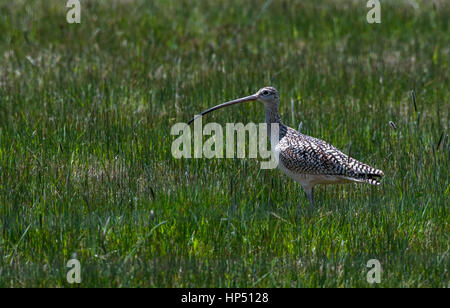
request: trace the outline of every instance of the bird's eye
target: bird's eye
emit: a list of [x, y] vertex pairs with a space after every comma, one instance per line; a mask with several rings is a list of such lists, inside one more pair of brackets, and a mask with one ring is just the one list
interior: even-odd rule
[[266, 90], [262, 92], [263, 95], [267, 95], [270, 93]]

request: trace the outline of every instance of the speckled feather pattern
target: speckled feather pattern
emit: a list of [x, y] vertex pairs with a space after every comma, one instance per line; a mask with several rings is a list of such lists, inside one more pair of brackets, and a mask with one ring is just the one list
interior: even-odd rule
[[280, 127], [280, 140], [277, 146], [280, 162], [288, 169], [293, 172], [301, 174], [328, 175], [340, 176], [357, 181], [376, 185], [380, 185], [378, 178], [383, 177], [383, 172], [346, 155], [333, 146], [320, 139], [304, 135], [293, 129], [281, 124]]

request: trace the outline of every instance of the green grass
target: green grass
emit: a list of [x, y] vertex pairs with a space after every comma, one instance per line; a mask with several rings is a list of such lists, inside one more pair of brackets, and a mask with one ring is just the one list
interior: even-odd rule
[[[0, 17], [0, 287], [68, 287], [65, 263], [75, 255], [82, 265], [82, 287], [368, 287], [366, 261], [376, 257], [383, 267], [381, 287], [449, 287], [449, 184], [450, 30], [450, 4], [438, 0], [434, 6], [427, 1], [382, 1], [382, 24], [366, 23], [366, 1], [118, 1], [82, 1], [81, 24], [67, 24], [65, 1], [21, 1], [1, 1]], [[171, 154], [170, 127], [215, 104], [252, 93], [264, 85], [276, 86], [280, 93], [283, 122], [295, 128], [303, 121], [303, 132], [328, 141], [351, 155], [386, 172], [382, 187], [361, 185], [323, 186], [317, 190], [316, 207], [310, 208], [300, 186], [276, 170], [260, 170], [258, 159], [174, 159]], [[261, 105], [254, 103], [210, 114], [202, 122], [262, 122], [265, 116]], [[417, 110], [411, 100], [410, 91], [415, 90]], [[294, 103], [294, 119], [291, 115], [291, 98]], [[388, 121], [393, 121], [398, 129], [392, 129]]]

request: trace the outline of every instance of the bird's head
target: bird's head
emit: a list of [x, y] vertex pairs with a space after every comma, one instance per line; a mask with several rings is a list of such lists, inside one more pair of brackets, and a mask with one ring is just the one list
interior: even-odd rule
[[[198, 116], [202, 116], [215, 110], [219, 109], [236, 104], [241, 103], [252, 101], [259, 101], [263, 103], [267, 107], [278, 106], [279, 102], [279, 98], [278, 93], [276, 89], [272, 87], [264, 87], [257, 91], [255, 94], [237, 99], [223, 103], [208, 109], [204, 111]], [[197, 117], [195, 117], [189, 121], [188, 124], [192, 123]]]
[[255, 95], [257, 100], [264, 103], [265, 104], [278, 104], [279, 102], [279, 96], [277, 90], [273, 87], [264, 87], [257, 91]]

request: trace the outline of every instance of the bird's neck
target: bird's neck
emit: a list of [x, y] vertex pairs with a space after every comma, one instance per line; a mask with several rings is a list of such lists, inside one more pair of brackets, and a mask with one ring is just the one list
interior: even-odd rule
[[267, 124], [268, 135], [270, 139], [271, 138], [272, 124], [277, 124], [279, 128], [279, 136], [278, 140], [282, 138], [283, 137], [285, 133], [287, 128], [282, 122], [279, 113], [278, 109], [278, 105], [266, 105], [265, 108], [265, 121]]
[[276, 105], [267, 105], [269, 106], [265, 106], [265, 122], [268, 124], [274, 123], [278, 123], [281, 124], [281, 120], [279, 115], [278, 106]]

